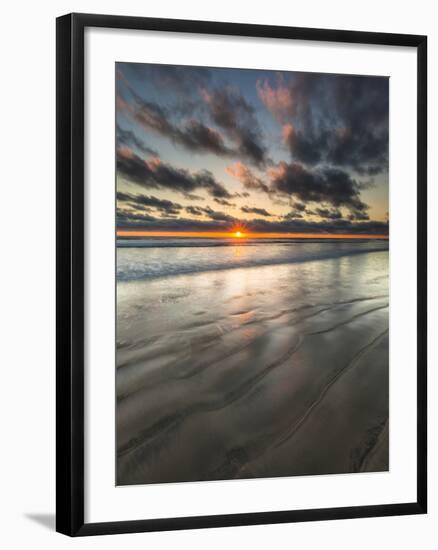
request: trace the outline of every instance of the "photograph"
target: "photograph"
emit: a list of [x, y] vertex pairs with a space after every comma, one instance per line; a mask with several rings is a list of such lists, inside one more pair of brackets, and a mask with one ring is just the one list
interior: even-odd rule
[[2, 383], [2, 547], [6, 550], [76, 550], [105, 550], [274, 550], [290, 544], [304, 550], [379, 550], [432, 550], [438, 529], [438, 405], [433, 391], [438, 387], [438, 348], [433, 345], [438, 326], [438, 251], [433, 235], [438, 235], [438, 163], [428, 163], [428, 153], [438, 151], [438, 133], [433, 130], [437, 90], [438, 22], [427, 0], [405, 8], [394, 0], [356, 5], [347, 0], [295, 3], [273, 2], [115, 2], [81, 1], [37, 2], [25, 1], [4, 3], [2, 113], [3, 156]]
[[389, 78], [382, 76], [116, 62], [115, 66], [116, 204], [116, 485], [124, 485], [384, 472], [389, 470], [389, 141]]

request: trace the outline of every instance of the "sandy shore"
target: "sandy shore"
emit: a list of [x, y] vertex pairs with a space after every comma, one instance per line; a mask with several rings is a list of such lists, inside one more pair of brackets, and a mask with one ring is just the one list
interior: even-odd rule
[[144, 281], [122, 282], [118, 286], [117, 400], [117, 483], [123, 484], [305, 475], [388, 470], [388, 323], [387, 252], [379, 252], [291, 265], [281, 265], [225, 270]]

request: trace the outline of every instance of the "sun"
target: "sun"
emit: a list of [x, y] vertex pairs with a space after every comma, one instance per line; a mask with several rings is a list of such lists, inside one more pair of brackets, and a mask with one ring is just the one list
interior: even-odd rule
[[243, 236], [242, 232], [238, 231], [237, 230], [234, 234], [234, 237], [239, 238], [243, 237]]

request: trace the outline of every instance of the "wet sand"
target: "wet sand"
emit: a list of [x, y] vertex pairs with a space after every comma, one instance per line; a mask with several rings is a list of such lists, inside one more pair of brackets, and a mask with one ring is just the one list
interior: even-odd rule
[[118, 283], [117, 400], [117, 484], [130, 484], [383, 471], [388, 470], [388, 252], [375, 252], [351, 256], [292, 264], [241, 268]]

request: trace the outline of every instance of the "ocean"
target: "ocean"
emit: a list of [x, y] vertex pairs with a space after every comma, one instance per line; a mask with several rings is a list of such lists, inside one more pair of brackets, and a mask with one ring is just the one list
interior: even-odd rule
[[301, 239], [248, 239], [142, 238], [118, 239], [117, 244], [117, 280], [122, 281], [153, 278], [166, 276], [217, 270], [314, 261], [373, 252], [388, 251], [388, 240], [381, 240]]

